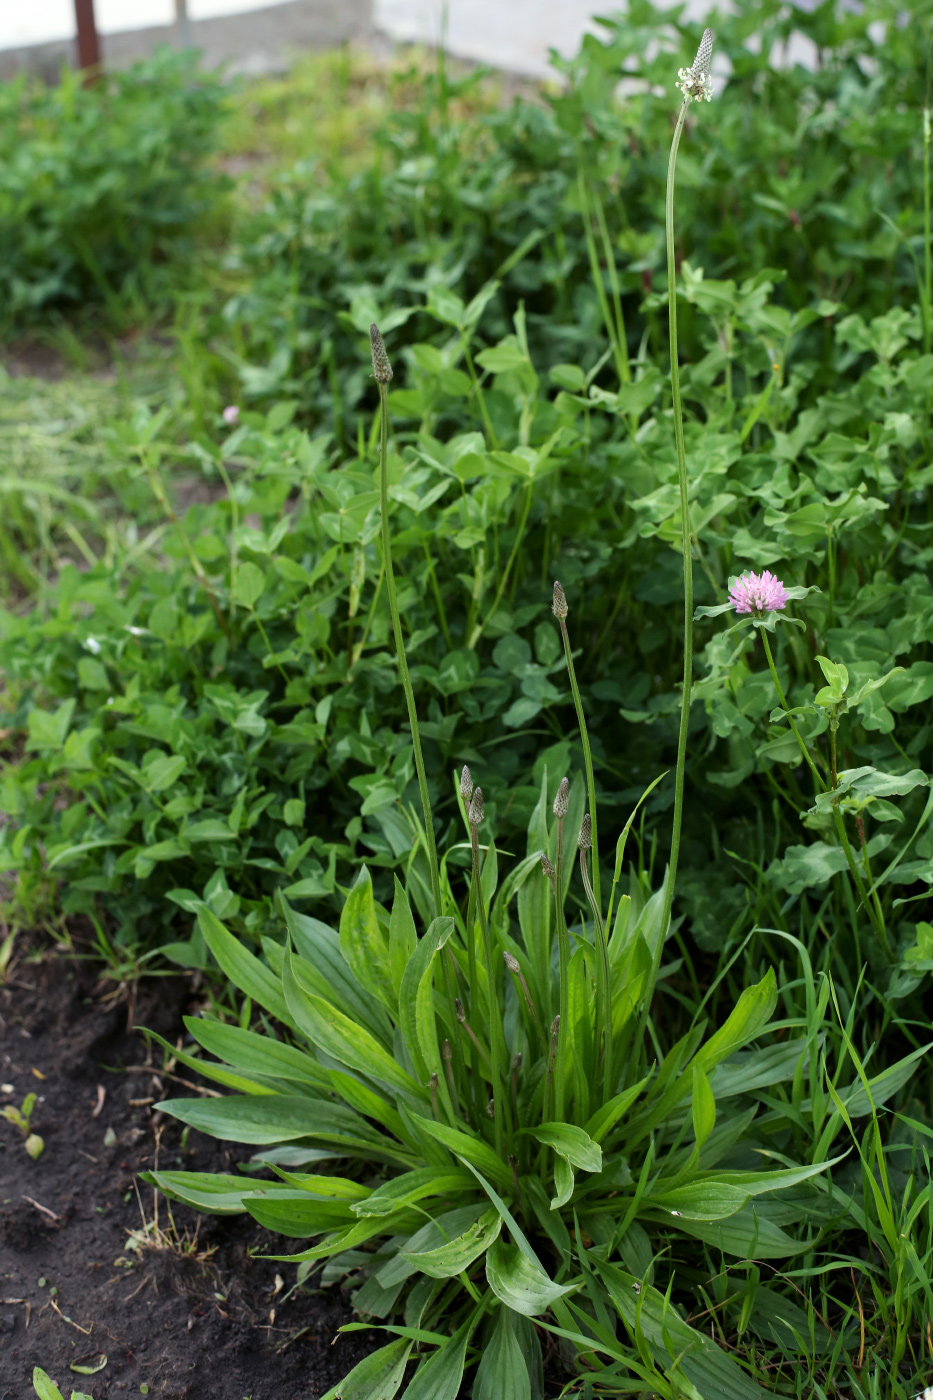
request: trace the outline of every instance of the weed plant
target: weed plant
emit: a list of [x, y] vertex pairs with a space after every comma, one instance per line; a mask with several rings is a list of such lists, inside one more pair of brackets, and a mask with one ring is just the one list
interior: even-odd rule
[[195, 56], [163, 49], [153, 58], [86, 87], [77, 73], [64, 68], [59, 85], [50, 87], [23, 75], [0, 90], [0, 330], [23, 329], [94, 305], [101, 308], [103, 324], [119, 328], [132, 324], [133, 317], [161, 302], [177, 281], [177, 269], [211, 221], [218, 222], [225, 181], [212, 167], [225, 106], [225, 90], [217, 78], [197, 71]]
[[[885, 1241], [884, 1264], [906, 1289], [880, 1337], [873, 1317], [872, 1352], [883, 1353], [894, 1395], [902, 1362], [918, 1374], [932, 1241], [926, 1125], [913, 1120], [912, 1162], [926, 1168], [896, 1207], [876, 1112], [910, 1077], [926, 1046], [870, 1077], [852, 1039], [855, 1003], [844, 1014], [831, 976], [815, 977], [805, 945], [785, 933], [799, 975], [784, 989], [786, 1015], [757, 1049], [779, 1002], [773, 969], [743, 991], [719, 1028], [707, 1035], [706, 996], [691, 1006], [666, 987], [671, 900], [665, 885], [636, 903], [620, 889], [626, 843], [644, 795], [618, 838], [608, 908], [599, 893], [591, 751], [581, 707], [579, 717], [586, 778], [549, 784], [545, 767], [523, 857], [501, 881], [495, 841], [480, 839], [486, 803], [467, 766], [458, 774], [459, 807], [470, 850], [469, 897], [458, 900], [448, 861], [437, 864], [429, 799], [422, 780], [422, 843], [434, 908], [421, 938], [407, 891], [397, 878], [391, 910], [378, 902], [365, 866], [348, 893], [338, 931], [280, 901], [289, 938], [263, 941], [264, 960], [249, 952], [206, 906], [197, 914], [201, 935], [225, 974], [247, 999], [286, 1028], [282, 1039], [203, 1017], [185, 1021], [201, 1054], [164, 1049], [235, 1092], [222, 1098], [173, 1100], [160, 1106], [186, 1124], [236, 1143], [262, 1145], [252, 1161], [278, 1179], [154, 1170], [146, 1179], [172, 1198], [218, 1214], [245, 1212], [281, 1235], [319, 1241], [284, 1259], [327, 1282], [351, 1282], [356, 1311], [396, 1338], [363, 1360], [327, 1397], [446, 1399], [544, 1395], [544, 1339], [589, 1393], [746, 1400], [772, 1393], [811, 1395], [859, 1385], [865, 1358], [865, 1316], [856, 1279], [876, 1272], [842, 1236], [848, 1228]], [[393, 375], [379, 330], [371, 327], [372, 356], [380, 397], [380, 468], [384, 566], [416, 766], [422, 775], [421, 741], [395, 591], [387, 496], [388, 387]], [[766, 641], [790, 602], [809, 594], [754, 575], [735, 585], [729, 607], [750, 617]], [[883, 774], [834, 772], [829, 801], [848, 804], [866, 776], [866, 803]], [[578, 698], [565, 590], [555, 582], [552, 600], [573, 693]], [[826, 664], [825, 707], [843, 704], [848, 678]], [[575, 855], [588, 911], [567, 917]], [[844, 1263], [849, 1268], [855, 1304], [836, 1281]], [[707, 80], [703, 45], [691, 81]], [[690, 1321], [715, 1316], [712, 1337]], [[348, 1175], [325, 1174], [333, 1161], [344, 1161]], [[673, 1001], [673, 1014], [658, 1014], [660, 996]], [[803, 1258], [802, 1273], [775, 1264]]]

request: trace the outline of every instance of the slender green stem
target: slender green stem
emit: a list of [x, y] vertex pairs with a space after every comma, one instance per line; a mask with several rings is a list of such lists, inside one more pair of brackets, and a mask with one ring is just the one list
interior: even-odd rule
[[417, 712], [408, 668], [398, 607], [391, 551], [391, 537], [389, 524], [388, 473], [387, 465], [388, 439], [387, 384], [380, 382], [381, 421], [380, 428], [380, 492], [382, 539], [386, 586], [396, 645], [399, 671], [405, 693], [412, 735], [413, 749], [423, 811], [435, 916], [440, 917], [443, 913], [437, 853], [430, 799], [421, 745]]
[[556, 908], [559, 966], [559, 1017], [561, 1031], [557, 1039], [554, 1078], [555, 1121], [563, 1122], [565, 1117], [567, 1061], [566, 1050], [569, 1026], [569, 937], [563, 905], [563, 818], [559, 817], [557, 823], [557, 843], [554, 885]]
[[933, 76], [933, 38], [926, 52], [926, 98], [923, 107], [923, 288], [926, 304], [923, 320], [923, 348], [929, 355], [933, 329], [929, 319], [933, 314], [933, 250], [930, 246], [930, 144], [933, 134], [930, 128], [930, 80]]
[[789, 713], [790, 709], [783, 690], [776, 668], [767, 633], [763, 627], [759, 631], [763, 644], [769, 668], [781, 706], [785, 711], [792, 731], [802, 755], [810, 769], [818, 792], [826, 791], [826, 785], [800, 733], [793, 716]]
[[[845, 827], [844, 817], [837, 803], [833, 801], [831, 808], [834, 824], [851, 874], [863, 906], [881, 945], [885, 957], [889, 962], [893, 962], [893, 954], [880, 905], [876, 911], [871, 902], [861, 876]], [[826, 792], [826, 786], [796, 725], [779, 679], [766, 631], [759, 629], [772, 678], [781, 706], [784, 710], [799, 748], [812, 773], [818, 792]]]
[[611, 972], [608, 954], [608, 941], [587, 868], [586, 849], [580, 849], [580, 867], [586, 893], [594, 918], [594, 933], [597, 950], [596, 981], [596, 1036], [597, 1086], [599, 1082], [599, 1031], [602, 1027], [603, 1041], [603, 1059], [601, 1073], [605, 1096], [610, 1098], [614, 1092], [613, 1065], [611, 986]]
[[524, 505], [517, 529], [516, 537], [505, 568], [501, 573], [499, 585], [492, 604], [483, 620], [472, 627], [467, 642], [467, 649], [474, 650], [487, 624], [495, 614], [511, 575], [513, 566], [523, 539], [532, 500], [532, 486], [530, 482], [525, 493]]
[[678, 354], [675, 247], [674, 242], [674, 197], [676, 160], [688, 103], [686, 99], [681, 105], [671, 147], [667, 179], [666, 217], [671, 385], [680, 500], [684, 585], [683, 685], [677, 759], [669, 873], [661, 919], [657, 959], [665, 937], [670, 917], [679, 859], [683, 810], [684, 780], [692, 686], [693, 596], [692, 557], [687, 475]]
[[577, 682], [568, 632], [565, 619], [561, 616], [559, 620], [564, 647], [566, 663], [580, 731], [587, 780], [588, 798], [591, 827], [593, 858], [593, 888], [597, 909], [601, 910], [601, 897], [598, 849], [595, 781], [592, 757], [582, 700]]
[[493, 959], [492, 941], [487, 919], [481, 883], [478, 839], [475, 826], [471, 826], [471, 845], [476, 906], [480, 923], [487, 977], [490, 1063], [494, 1111], [495, 1145], [497, 1153], [504, 1158], [504, 1117], [503, 1108], [506, 1095], [503, 1072], [505, 1063], [502, 1024], [496, 991], [496, 966]]

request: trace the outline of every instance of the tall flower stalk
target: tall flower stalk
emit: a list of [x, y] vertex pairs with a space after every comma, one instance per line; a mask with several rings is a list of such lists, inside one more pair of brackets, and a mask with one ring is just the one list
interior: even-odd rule
[[399, 612], [392, 559], [389, 520], [388, 475], [387, 461], [388, 449], [388, 410], [387, 403], [388, 385], [394, 375], [378, 325], [372, 323], [370, 329], [373, 371], [380, 392], [380, 498], [382, 543], [385, 577], [398, 661], [399, 672], [405, 694], [412, 736], [413, 750], [422, 806], [435, 916], [440, 917], [443, 912], [438, 863], [431, 805], [421, 744], [417, 712], [408, 668]]
[[705, 29], [693, 66], [679, 71], [678, 86], [684, 94], [672, 141], [668, 170], [665, 211], [668, 278], [670, 368], [680, 503], [684, 582], [683, 686], [677, 758], [670, 862], [661, 921], [661, 942], [670, 918], [679, 857], [683, 809], [684, 779], [692, 684], [692, 652], [693, 594], [692, 551], [685, 447], [678, 356], [675, 249], [674, 236], [674, 197], [676, 160], [687, 111], [692, 100], [711, 99], [712, 93], [709, 71], [713, 40], [711, 30]]

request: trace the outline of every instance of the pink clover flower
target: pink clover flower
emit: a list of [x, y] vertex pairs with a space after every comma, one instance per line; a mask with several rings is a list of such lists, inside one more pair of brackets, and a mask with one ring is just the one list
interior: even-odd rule
[[730, 586], [730, 600], [737, 612], [760, 616], [772, 611], [784, 610], [788, 601], [788, 594], [783, 582], [766, 569], [761, 575], [747, 571]]

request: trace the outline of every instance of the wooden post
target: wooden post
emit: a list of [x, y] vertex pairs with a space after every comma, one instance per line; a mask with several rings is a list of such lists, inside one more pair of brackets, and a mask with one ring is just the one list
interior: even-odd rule
[[99, 39], [96, 27], [94, 11], [94, 0], [75, 0], [75, 9], [77, 28], [78, 62], [81, 69], [96, 70], [100, 64], [101, 56]]
[[179, 46], [184, 49], [190, 48], [192, 43], [190, 22], [188, 13], [187, 0], [175, 0], [176, 18], [176, 24]]

